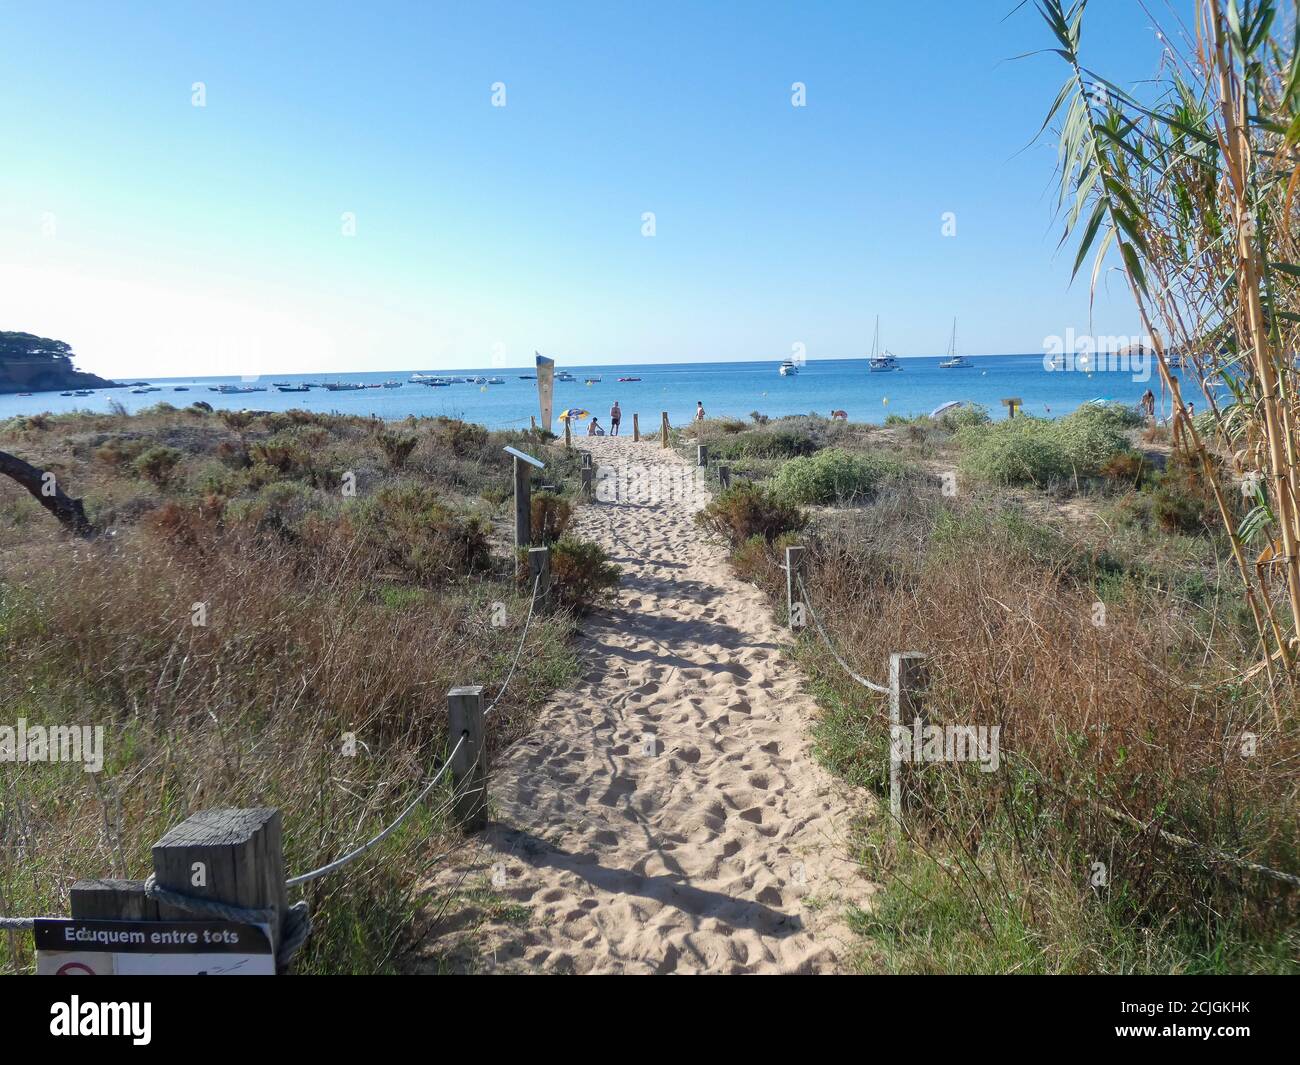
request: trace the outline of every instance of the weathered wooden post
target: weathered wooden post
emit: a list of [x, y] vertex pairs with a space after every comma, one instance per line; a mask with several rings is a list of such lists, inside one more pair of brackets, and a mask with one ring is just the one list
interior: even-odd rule
[[669, 438], [669, 426], [668, 411], [663, 411], [661, 417], [661, 447], [666, 448], [669, 446], [668, 440]]
[[699, 444], [697, 447], [697, 466], [707, 468], [709, 461], [709, 444]]
[[719, 464], [717, 468], [719, 480], [720, 488], [724, 490], [729, 489], [731, 482], [731, 473], [729, 465], [723, 464]]
[[537, 430], [537, 421], [535, 415], [530, 415], [531, 430], [535, 433]]
[[516, 549], [528, 547], [531, 543], [530, 464], [515, 455], [513, 459], [514, 467], [515, 538]]
[[[197, 812], [167, 832], [152, 848], [155, 881], [159, 887], [191, 897], [246, 908], [272, 911], [271, 934], [273, 952], [279, 950], [284, 916], [288, 908], [280, 809], [276, 808], [218, 809]], [[160, 920], [196, 920], [194, 911], [159, 900], [157, 913]]]
[[916, 754], [911, 736], [911, 730], [915, 722], [919, 721], [919, 728], [924, 729], [926, 722], [924, 698], [928, 682], [928, 668], [925, 655], [917, 652], [891, 653], [890, 662], [890, 812], [895, 833], [901, 828], [903, 810], [905, 805], [902, 754], [904, 747], [908, 753], [906, 760], [911, 762]]
[[639, 415], [634, 411], [633, 418], [633, 435], [634, 442], [639, 442], [640, 438], [639, 427]]
[[572, 448], [571, 430], [570, 419], [566, 418], [564, 420], [564, 436], [566, 449]]
[[583, 498], [589, 501], [593, 498], [594, 486], [594, 468], [588, 465], [584, 465], [580, 471], [581, 481], [581, 493]]
[[144, 881], [105, 878], [79, 881], [72, 886], [70, 893], [71, 916], [79, 920], [118, 920], [155, 921], [159, 919], [157, 902], [146, 894]]
[[550, 606], [551, 575], [550, 564], [550, 550], [548, 546], [529, 548], [529, 571], [537, 586], [536, 603], [539, 612], [545, 612]]
[[799, 570], [805, 549], [801, 546], [790, 546], [786, 548], [785, 565], [787, 576], [787, 609], [788, 627], [792, 632], [803, 625], [803, 609], [801, 601], [796, 613], [797, 594]]
[[484, 717], [482, 701], [483, 686], [464, 686], [451, 689], [448, 694], [449, 727], [448, 740], [452, 747], [451, 771], [454, 796], [452, 811], [455, 818], [466, 831], [476, 831], [486, 826], [486, 754], [484, 738]]
[[1016, 415], [1017, 410], [1022, 406], [1022, 399], [1018, 397], [1012, 398], [1003, 398], [1000, 403], [1008, 408], [1008, 418], [1013, 419]]
[[584, 468], [592, 468], [593, 464], [593, 457], [590, 451], [583, 450], [580, 451], [582, 466]]

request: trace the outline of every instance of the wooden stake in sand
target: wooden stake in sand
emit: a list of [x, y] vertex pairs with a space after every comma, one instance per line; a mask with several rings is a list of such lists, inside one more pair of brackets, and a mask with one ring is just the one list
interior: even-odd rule
[[661, 417], [661, 445], [664, 449], [668, 447], [669, 420], [667, 411], [663, 411]]
[[550, 607], [551, 572], [550, 567], [550, 550], [547, 546], [529, 548], [529, 561], [530, 575], [537, 584], [536, 605], [538, 612], [543, 613]]
[[802, 627], [802, 604], [800, 603], [800, 610], [796, 612], [796, 592], [799, 575], [799, 570], [805, 549], [801, 546], [788, 546], [785, 553], [787, 580], [787, 608], [788, 628], [793, 632], [798, 628]]
[[451, 761], [451, 770], [454, 793], [453, 814], [457, 822], [467, 831], [475, 831], [486, 826], [486, 752], [484, 744], [484, 715], [482, 701], [483, 686], [467, 686], [452, 688], [447, 695], [449, 717], [448, 738], [455, 751]]
[[640, 438], [639, 429], [639, 421], [638, 414], [634, 411], [633, 418], [633, 435], [634, 442], [639, 442]]
[[891, 735], [890, 778], [890, 811], [895, 833], [901, 828], [904, 799], [904, 785], [901, 761], [895, 754], [893, 744], [896, 733], [894, 726], [904, 726], [910, 728], [915, 720], [919, 719], [921, 729], [926, 725], [926, 714], [923, 698], [928, 682], [928, 668], [925, 655], [917, 652], [893, 653], [890, 658], [890, 713]]

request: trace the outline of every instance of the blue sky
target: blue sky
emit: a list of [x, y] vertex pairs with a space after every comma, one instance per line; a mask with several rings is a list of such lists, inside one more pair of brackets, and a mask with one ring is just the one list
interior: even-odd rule
[[[1118, 279], [1098, 299], [1090, 331], [1086, 278], [1069, 287], [1070, 254], [1056, 251], [1050, 141], [1025, 149], [1066, 72], [1055, 56], [1008, 60], [1050, 42], [1032, 6], [1009, 16], [1015, 0], [957, 3], [529, 4], [495, 3], [0, 3], [0, 135], [7, 147], [0, 171], [0, 326], [69, 340], [83, 367], [114, 376], [524, 366], [536, 348], [568, 364], [780, 358], [802, 343], [809, 358], [863, 356], [879, 313], [883, 343], [900, 355], [942, 353], [954, 314], [965, 353], [1041, 351], [1047, 335], [1136, 333], [1135, 315]], [[1135, 1], [1092, 0], [1084, 42], [1100, 67], [1122, 81], [1150, 75], [1160, 58], [1152, 22]], [[806, 84], [806, 107], [791, 106], [792, 83]], [[207, 106], [192, 106], [193, 83], [204, 83]], [[956, 236], [941, 234], [945, 211], [956, 215]], [[506, 107], [491, 104], [496, 82], [504, 83]], [[655, 235], [643, 236], [643, 213], [654, 212]]]

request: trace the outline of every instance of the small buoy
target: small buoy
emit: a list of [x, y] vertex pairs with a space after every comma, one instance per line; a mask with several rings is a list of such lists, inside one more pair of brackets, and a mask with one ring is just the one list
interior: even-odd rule
[[888, 397], [882, 397], [882, 403], [883, 405], [887, 405], [889, 401], [888, 402]]

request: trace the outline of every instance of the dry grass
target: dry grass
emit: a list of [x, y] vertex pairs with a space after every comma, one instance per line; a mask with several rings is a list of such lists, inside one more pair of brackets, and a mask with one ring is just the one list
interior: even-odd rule
[[[79, 877], [146, 875], [151, 843], [193, 809], [272, 804], [283, 808], [289, 874], [320, 866], [370, 836], [402, 809], [445, 754], [445, 694], [451, 686], [478, 682], [494, 697], [518, 645], [528, 602], [514, 576], [513, 555], [494, 529], [510, 467], [498, 456], [505, 440], [440, 420], [407, 428], [397, 447], [365, 420], [279, 416], [242, 420], [163, 410], [134, 418], [68, 418], [7, 428], [2, 445], [60, 470], [62, 484], [95, 500], [92, 513], [110, 532], [90, 542], [69, 542], [9, 484], [0, 485], [0, 535], [6, 547], [0, 578], [0, 662], [6, 679], [0, 720], [105, 725], [107, 758], [103, 774], [47, 764], [6, 766], [0, 800], [0, 913], [66, 913], [68, 888]], [[388, 971], [397, 968], [426, 911], [416, 891], [430, 862], [457, 842], [443, 812], [437, 794], [396, 835], [346, 870], [306, 887], [317, 927], [299, 971]], [[574, 670], [568, 614], [533, 621], [520, 670], [490, 723], [490, 747], [507, 742], [528, 730], [531, 713]], [[115, 455], [163, 446], [182, 452], [161, 483]], [[10, 936], [5, 964], [13, 971], [31, 967], [30, 937]], [[332, 478], [343, 469], [357, 473], [358, 495], [344, 497]], [[506, 603], [507, 627], [492, 625], [494, 602]], [[345, 752], [345, 733], [356, 736], [355, 756]]]

